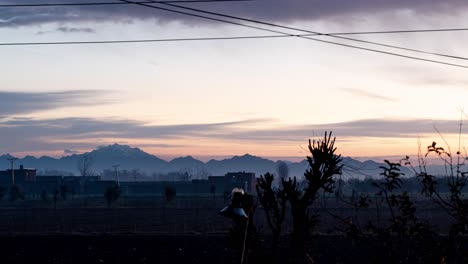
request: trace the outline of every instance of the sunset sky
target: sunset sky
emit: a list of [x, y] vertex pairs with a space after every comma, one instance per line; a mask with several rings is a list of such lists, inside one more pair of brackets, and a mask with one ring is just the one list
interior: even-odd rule
[[[0, 152], [18, 155], [51, 155], [56, 157], [89, 151], [100, 145], [116, 143], [130, 145], [164, 158], [189, 155], [203, 159], [249, 153], [260, 157], [293, 158], [306, 156], [307, 139], [320, 137], [324, 131], [332, 130], [337, 137], [339, 152], [347, 156], [363, 157], [411, 155], [417, 152], [419, 138], [424, 148], [434, 140], [442, 143], [438, 129], [452, 147], [452, 151], [457, 151], [460, 117], [467, 126], [468, 100], [468, 69], [369, 52], [295, 37], [282, 38], [83, 45], [13, 46], [0, 46]], [[0, 7], [0, 43], [223, 37], [276, 35], [272, 33], [129, 4], [106, 6], [30, 7]], [[429, 0], [352, 0], [256, 0], [252, 1], [209, 3], [185, 3], [181, 5], [323, 33], [426, 29], [468, 28], [468, 0], [433, 1]], [[468, 57], [468, 31], [355, 35], [349, 37], [448, 55]], [[315, 38], [421, 58], [468, 66], [467, 59], [445, 58], [322, 36]], [[88, 0], [53, 0], [0, 1], [0, 4], [16, 3], [72, 3], [93, 2]], [[229, 19], [237, 22], [293, 34], [303, 34], [303, 32], [265, 26]], [[461, 144], [465, 143], [467, 128], [462, 130]], [[152, 5], [176, 9], [156, 3]], [[114, 0], [94, 2], [120, 2]]]

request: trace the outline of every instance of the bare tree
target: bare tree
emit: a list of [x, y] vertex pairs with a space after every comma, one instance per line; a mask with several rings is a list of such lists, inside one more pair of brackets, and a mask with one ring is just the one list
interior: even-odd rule
[[81, 176], [85, 177], [87, 176], [91, 176], [93, 175], [92, 168], [94, 161], [91, 156], [87, 153], [81, 155], [78, 160], [77, 165], [78, 170]]
[[209, 175], [210, 177], [211, 175], [211, 174], [206, 168], [202, 167], [197, 167], [196, 170], [195, 177], [198, 179], [207, 179]]

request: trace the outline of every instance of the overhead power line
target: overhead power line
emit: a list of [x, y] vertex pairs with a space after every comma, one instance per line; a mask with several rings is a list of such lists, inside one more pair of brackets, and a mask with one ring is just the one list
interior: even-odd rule
[[[140, 43], [163, 42], [173, 42], [192, 41], [231, 40], [256, 39], [286, 38], [289, 37], [296, 37], [296, 35], [261, 35], [257, 36], [244, 36], [222, 37], [212, 37], [190, 38], [178, 38], [156, 39], [147, 39], [125, 40], [114, 40], [92, 41], [71, 41], [49, 42], [18, 42], [4, 43], [0, 43], [0, 46], [21, 46], [44, 45], [68, 45], [91, 44], [109, 44]], [[311, 34], [304, 34], [300, 36], [307, 36]]]
[[[464, 28], [444, 29], [414, 30], [382, 31], [352, 32], [328, 33], [321, 33], [315, 32], [307, 34], [292, 34], [280, 31], [263, 28], [216, 18], [204, 16], [155, 6], [147, 5], [148, 1], [144, 2], [125, 1], [121, 0], [123, 4], [137, 4], [157, 9], [216, 21], [256, 29], [275, 33], [280, 35], [241, 36], [227, 37], [213, 37], [191, 38], [146, 39], [132, 40], [115, 40], [93, 41], [70, 41], [48, 42], [22, 42], [0, 43], [0, 46], [16, 46], [39, 45], [68, 45], [91, 44], [108, 44], [131, 43], [167, 42], [192, 41], [228, 40], [255, 39], [277, 38], [294, 37], [298, 37], [325, 43], [363, 50], [406, 58], [464, 68], [468, 68], [468, 66], [427, 59], [379, 50], [356, 46], [313, 38], [309, 36], [331, 36], [344, 35], [367, 34], [407, 33], [414, 32], [454, 31], [468, 30]], [[149, 3], [154, 3], [165, 4], [169, 2], [219, 2], [223, 0], [206, 0], [202, 1], [152, 1]], [[437, 54], [440, 56], [468, 60], [468, 58], [443, 54]], [[406, 50], [424, 53], [428, 53], [422, 51], [403, 48]], [[249, 0], [226, 0], [226, 2], [233, 1], [251, 1]], [[221, 14], [216, 14], [220, 16], [234, 17]], [[433, 52], [427, 54], [435, 55]], [[296, 30], [305, 31], [301, 29], [294, 29]], [[381, 44], [389, 47], [393, 46]], [[213, 12], [203, 11], [204, 12], [212, 13]], [[260, 21], [258, 23], [267, 23]], [[275, 25], [281, 27], [286, 26]]]
[[333, 35], [337, 36], [342, 35], [364, 35], [385, 34], [393, 34], [414, 33], [426, 33], [447, 32], [453, 32], [464, 31], [468, 31], [468, 28], [443, 28], [439, 29], [425, 29], [403, 30], [397, 30], [377, 31], [373, 31], [351, 32], [344, 32], [330, 33], [326, 33], [329, 35]]
[[[116, 2], [77, 2], [75, 3], [48, 3], [26, 4], [0, 4], [0, 8], [5, 7], [3, 8], [10, 7], [43, 7], [66, 6], [96, 6], [119, 5], [128, 5], [134, 3]], [[252, 0], [169, 0], [165, 1], [153, 1], [150, 3], [204, 3], [225, 2], [237, 2], [254, 1]], [[148, 3], [148, 1], [139, 1], [136, 3]]]
[[[377, 53], [410, 59], [434, 63], [444, 65], [457, 67], [464, 68], [468, 68], [468, 66], [464, 65], [458, 64], [435, 60], [428, 59], [412, 56], [391, 52], [375, 49], [368, 48], [346, 44], [338, 42], [329, 41], [305, 36], [296, 35], [284, 32], [257, 27], [227, 20], [220, 19], [197, 14], [151, 5], [146, 3], [140, 3], [124, 0], [119, 0], [127, 3], [131, 3], [142, 6], [175, 13], [182, 14], [195, 17], [202, 18], [245, 27], [251, 28], [255, 28], [261, 30], [270, 32], [277, 33], [288, 36], [295, 36], [297, 37], [315, 41], [339, 46], [367, 51]], [[181, 6], [170, 4], [163, 4], [165, 5], [174, 6], [180, 8], [198, 12], [203, 13], [240, 20], [257, 23], [270, 26], [274, 26], [288, 29], [292, 29], [298, 31], [305, 31], [312, 34], [319, 35], [325, 35], [325, 34], [317, 32], [310, 31], [283, 26], [270, 23], [264, 22], [243, 18], [217, 13], [196, 9]]]
[[[289, 35], [261, 35], [241, 36], [219, 37], [205, 37], [183, 38], [173, 38], [151, 39], [110, 40], [103, 40], [81, 41], [63, 41], [41, 42], [0, 42], [0, 46], [23, 46], [46, 45], [77, 45], [84, 44], [82, 45], [91, 44], [114, 44], [137, 43], [166, 42], [173, 42], [196, 41], [206, 41], [229, 40], [235, 40], [258, 39], [271, 39], [280, 38], [303, 37], [316, 36], [316, 34], [291, 34]], [[339, 33], [342, 34], [347, 34], [345, 33]]]
[[[468, 58], [464, 58], [464, 57], [431, 52], [415, 49], [403, 47], [376, 42], [358, 39], [340, 36], [335, 34], [325, 33], [303, 29], [287, 26], [251, 19], [235, 16], [218, 13], [179, 5], [171, 3], [158, 3], [160, 4], [201, 13], [218, 16], [249, 22], [268, 26], [286, 29], [290, 30], [299, 31], [305, 33], [315, 34], [318, 36], [324, 36], [357, 42], [374, 45], [380, 46], [388, 48], [398, 49], [413, 52], [437, 56], [449, 58], [453, 59], [468, 60]], [[156, 3], [158, 1], [149, 1], [147, 2]], [[129, 2], [128, 0], [124, 2]], [[148, 5], [142, 4], [146, 6]]]

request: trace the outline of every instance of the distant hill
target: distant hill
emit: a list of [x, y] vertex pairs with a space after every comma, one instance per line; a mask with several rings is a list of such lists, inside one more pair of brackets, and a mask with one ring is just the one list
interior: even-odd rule
[[192, 157], [193, 156], [185, 156], [187, 157], [182, 157], [176, 158], [170, 161], [169, 164], [171, 167], [176, 168], [200, 168], [205, 166], [205, 163]]
[[[126, 170], [138, 169], [147, 173], [162, 173], [186, 171], [194, 173], [198, 171], [203, 171], [205, 175], [223, 175], [228, 172], [236, 172], [241, 171], [254, 172], [258, 175], [264, 174], [268, 172], [276, 173], [276, 169], [279, 161], [275, 161], [247, 154], [226, 159], [220, 160], [211, 160], [205, 163], [190, 156], [176, 158], [170, 161], [166, 161], [155, 156], [145, 152], [138, 148], [133, 148], [126, 145], [112, 144], [114, 145], [101, 146], [92, 151], [87, 153], [94, 161], [92, 169], [96, 174], [106, 169], [111, 169], [113, 165], [120, 165], [119, 169]], [[68, 172], [78, 175], [77, 163], [79, 159], [83, 154], [75, 154], [73, 155], [64, 157], [57, 159], [45, 156], [39, 158], [27, 156], [15, 162], [16, 168], [23, 164], [25, 168], [35, 168], [43, 172], [50, 172], [63, 173]], [[343, 159], [344, 168], [343, 169], [345, 178], [361, 178], [379, 176], [382, 170], [378, 167], [383, 166], [383, 164], [371, 160], [362, 162], [345, 156]], [[292, 162], [286, 161], [289, 168], [290, 176], [302, 177], [305, 171], [308, 167], [308, 162], [304, 160], [300, 162]], [[8, 154], [0, 156], [0, 169], [4, 170], [10, 168], [10, 164], [7, 159], [12, 157]], [[403, 172], [408, 175], [411, 175], [410, 171], [403, 167]]]

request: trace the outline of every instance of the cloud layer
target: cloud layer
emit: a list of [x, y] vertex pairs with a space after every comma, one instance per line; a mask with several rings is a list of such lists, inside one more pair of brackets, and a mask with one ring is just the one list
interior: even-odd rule
[[[92, 148], [99, 144], [113, 143], [115, 139], [122, 140], [137, 140], [144, 139], [159, 145], [166, 140], [173, 142], [179, 142], [178, 147], [189, 139], [224, 142], [228, 145], [234, 142], [248, 144], [252, 142], [269, 144], [274, 142], [301, 145], [309, 138], [319, 135], [324, 131], [333, 131], [336, 136], [341, 139], [365, 137], [386, 138], [414, 138], [420, 135], [436, 133], [435, 127], [447, 134], [458, 134], [459, 120], [376, 120], [362, 120], [331, 124], [292, 126], [277, 126], [269, 120], [246, 120], [235, 122], [196, 124], [162, 125], [148, 125], [143, 122], [128, 120], [100, 120], [88, 118], [68, 118], [40, 120], [21, 118], [23, 119], [13, 119], [0, 122], [0, 132], [3, 138], [8, 138], [2, 144], [2, 148], [14, 151], [39, 151], [88, 148]], [[258, 125], [270, 127], [268, 128], [258, 129]], [[168, 142], [165, 148], [172, 147]]]
[[[440, 14], [452, 14], [468, 8], [468, 2], [463, 0], [414, 0], [410, 1], [400, 0], [383, 0], [379, 1], [371, 0], [333, 0], [329, 1], [315, 0], [257, 0], [249, 2], [183, 4], [191, 7], [263, 20], [278, 22], [303, 21], [314, 21], [332, 17], [336, 20], [345, 20], [351, 16], [359, 16], [381, 12], [390, 12], [403, 10], [425, 15]], [[35, 25], [51, 22], [95, 22], [99, 21], [122, 22], [130, 22], [135, 19], [143, 20], [152, 19], [162, 22], [179, 21], [194, 22], [199, 20], [182, 15], [140, 6], [118, 5], [114, 6], [88, 6], [72, 7], [0, 8], [0, 27], [9, 27]], [[5, 4], [19, 2], [11, 0], [0, 1]], [[34, 0], [27, 3], [42, 3], [44, 0]], [[53, 1], [66, 3], [70, 1], [65, 0]], [[175, 8], [162, 5], [157, 5], [168, 8]]]
[[29, 92], [18, 92], [0, 91], [0, 113], [5, 116], [12, 115], [24, 114], [47, 110], [59, 108], [90, 105], [99, 103], [99, 99], [97, 97], [103, 94], [103, 91], [89, 90], [75, 90], [77, 91], [54, 92], [43, 92], [39, 93]]

